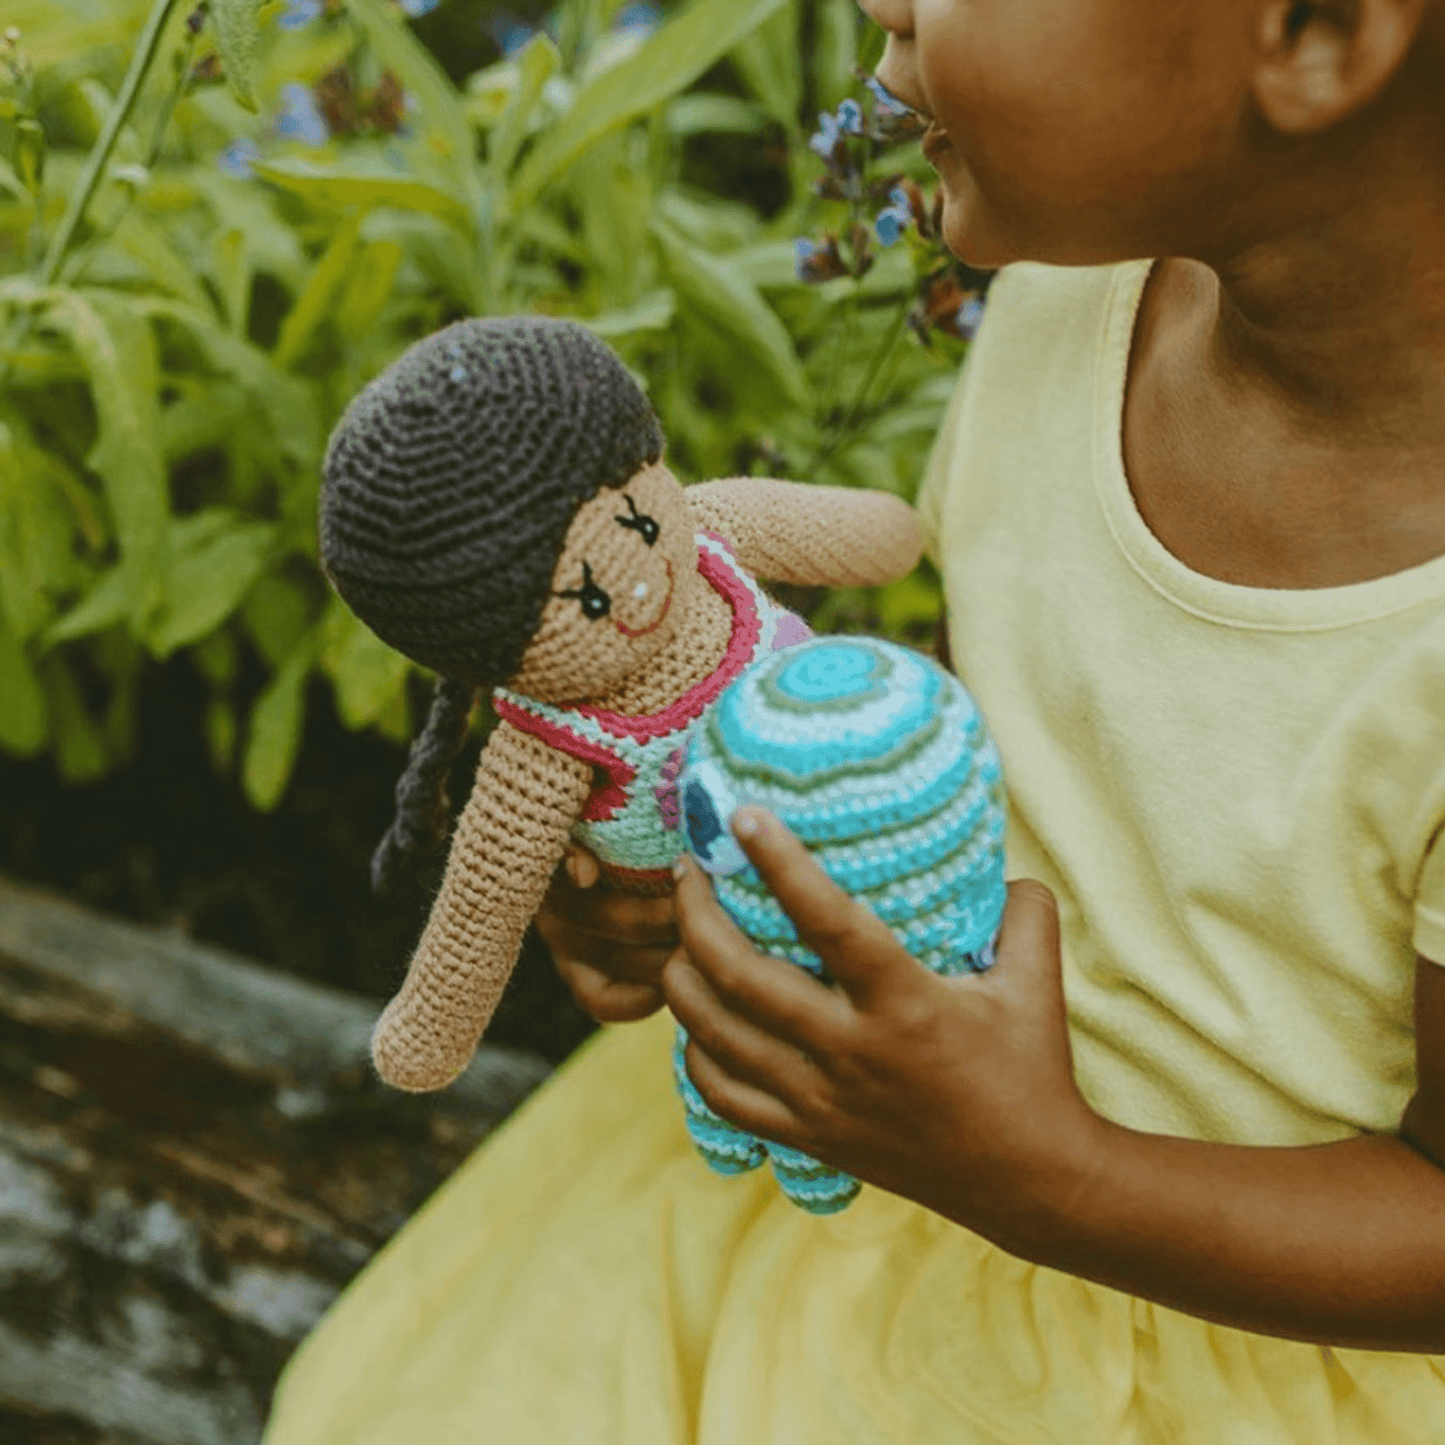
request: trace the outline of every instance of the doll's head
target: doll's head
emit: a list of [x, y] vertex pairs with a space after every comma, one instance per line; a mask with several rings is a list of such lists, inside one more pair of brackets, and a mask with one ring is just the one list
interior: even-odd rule
[[495, 686], [514, 674], [540, 623], [569, 529], [578, 510], [605, 488], [618, 488], [662, 457], [663, 435], [651, 405], [613, 352], [579, 325], [544, 317], [476, 318], [447, 327], [413, 346], [354, 399], [332, 436], [325, 461], [320, 530], [322, 563], [343, 598], [379, 637], [419, 664], [476, 688]]
[[478, 318], [453, 325], [416, 344], [354, 400], [332, 436], [325, 463], [320, 532], [323, 567], [352, 609], [381, 639], [438, 674], [437, 699], [397, 791], [398, 817], [372, 864], [379, 887], [396, 862], [438, 836], [445, 822], [444, 777], [464, 737], [475, 692], [504, 682], [548, 702], [595, 696], [641, 667], [673, 634], [697, 566], [693, 530], [683, 490], [661, 462], [663, 437], [651, 405], [613, 352], [583, 327], [548, 317]]

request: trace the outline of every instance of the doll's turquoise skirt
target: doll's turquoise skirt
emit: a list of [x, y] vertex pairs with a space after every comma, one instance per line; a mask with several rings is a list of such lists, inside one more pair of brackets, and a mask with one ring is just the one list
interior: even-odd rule
[[266, 1445], [905, 1445], [1439, 1445], [1445, 1382], [1435, 1361], [1306, 1346], [1217, 1327], [1014, 1258], [923, 1209], [870, 1187], [842, 1214], [817, 1218], [788, 1203], [767, 1170], [729, 1179], [713, 1173], [692, 1149], [669, 1075], [673, 1022], [667, 1014], [599, 1033], [465, 1164], [356, 1280], [293, 1359], [280, 1387]]

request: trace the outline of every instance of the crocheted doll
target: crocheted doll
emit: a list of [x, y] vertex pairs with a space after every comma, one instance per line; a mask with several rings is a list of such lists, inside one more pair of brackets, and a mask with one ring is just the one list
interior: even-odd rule
[[[818, 638], [756, 663], [726, 689], [690, 738], [680, 783], [689, 849], [712, 878], [721, 906], [760, 949], [824, 975], [823, 963], [805, 944], [730, 834], [728, 822], [736, 807], [757, 802], [774, 812], [810, 849], [833, 882], [867, 903], [915, 958], [942, 975], [990, 967], [1005, 900], [1004, 847], [1005, 806], [999, 757], [979, 712], [958, 680], [923, 656], [887, 642], [861, 638]], [[673, 1061], [691, 1136], [702, 1156], [723, 1174], [750, 1170], [769, 1158], [783, 1192], [808, 1211], [828, 1214], [845, 1207], [860, 1189], [857, 1181], [795, 1150], [754, 1138], [711, 1111], [684, 1071], [685, 1033], [680, 1029]]]
[[606, 882], [636, 892], [666, 893], [681, 844], [675, 784], [688, 729], [750, 661], [809, 634], [802, 622], [769, 600], [752, 576], [798, 584], [875, 585], [909, 572], [922, 550], [912, 509], [887, 494], [738, 477], [683, 488], [663, 463], [663, 435], [650, 404], [615, 354], [582, 326], [548, 318], [491, 318], [462, 321], [416, 344], [354, 399], [328, 444], [321, 509], [321, 557], [328, 576], [352, 609], [383, 640], [439, 675], [432, 710], [397, 789], [398, 815], [372, 861], [377, 886], [446, 826], [445, 775], [463, 741], [477, 692], [488, 689], [498, 717], [452, 843], [443, 883], [402, 987], [377, 1024], [372, 1051], [381, 1077], [404, 1090], [439, 1089], [465, 1068], [494, 1009], [552, 874], [574, 836], [599, 856]]

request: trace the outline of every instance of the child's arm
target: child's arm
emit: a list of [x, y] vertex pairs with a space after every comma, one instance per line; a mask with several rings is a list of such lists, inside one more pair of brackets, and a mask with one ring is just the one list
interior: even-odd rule
[[923, 533], [914, 510], [894, 495], [861, 489], [805, 484], [761, 478], [737, 477], [696, 484], [686, 488], [686, 496], [701, 525], [721, 533], [733, 544], [740, 564], [757, 577], [796, 585], [875, 586], [905, 575], [916, 566], [923, 549]]
[[373, 1056], [380, 1075], [393, 1086], [417, 1092], [438, 1089], [451, 1082], [469, 1062], [514, 967], [525, 929], [539, 907], [593, 782], [591, 767], [501, 720], [488, 738], [471, 795], [456, 828], [442, 886], [400, 992], [387, 1006], [373, 1034]]
[[1356, 1348], [1445, 1352], [1445, 973], [1421, 959], [1417, 1000], [1419, 1087], [1397, 1136], [1366, 1136], [1308, 1148], [1235, 1147], [1146, 1134], [1110, 1123], [1091, 1111], [1073, 1080], [1053, 896], [1036, 881], [1012, 884], [995, 968], [983, 975], [942, 979], [915, 962], [871, 913], [835, 887], [782, 825], [764, 815], [764, 829], [743, 847], [839, 985], [831, 990], [805, 972], [754, 950], [718, 906], [701, 872], [686, 864], [674, 897], [683, 947], [663, 971], [666, 1000], [692, 1037], [687, 1066], [708, 1104], [735, 1123], [922, 1204], [1017, 1255], [1194, 1315], [1259, 1333]]

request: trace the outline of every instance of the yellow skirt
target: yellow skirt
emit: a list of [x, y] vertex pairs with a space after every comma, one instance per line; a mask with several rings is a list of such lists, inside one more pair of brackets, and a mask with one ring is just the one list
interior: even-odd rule
[[356, 1280], [296, 1355], [282, 1380], [265, 1445], [886, 1445], [1440, 1445], [1445, 1439], [1445, 1358], [1321, 1349], [1215, 1326], [1015, 1258], [915, 1205], [869, 1187], [839, 1216], [811, 1217], [784, 1200], [765, 1169], [737, 1179], [715, 1176], [691, 1150], [669, 1074], [669, 1017], [600, 1033], [467, 1162]]

